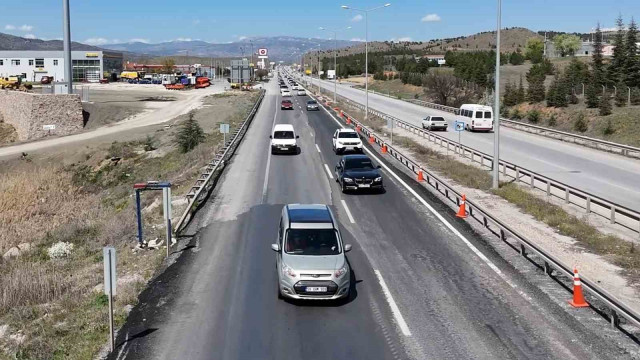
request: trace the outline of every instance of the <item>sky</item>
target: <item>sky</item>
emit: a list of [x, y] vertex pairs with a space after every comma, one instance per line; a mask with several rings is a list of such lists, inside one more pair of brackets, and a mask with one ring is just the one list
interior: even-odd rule
[[[341, 9], [341, 5], [348, 5], [354, 8], [367, 9], [382, 5], [383, 1], [368, 0], [273, 2], [250, 0], [239, 1], [193, 0], [182, 2], [163, 0], [70, 0], [72, 40], [95, 45], [136, 41], [156, 43], [177, 40], [200, 40], [217, 43], [231, 42], [254, 36], [275, 36], [280, 35], [322, 38], [331, 38], [332, 34], [318, 28], [342, 29], [352, 27], [338, 34], [338, 38], [357, 41], [365, 39], [365, 21], [361, 12]], [[467, 35], [496, 28], [497, 0], [391, 0], [391, 6], [369, 12], [369, 40], [416, 41]], [[599, 22], [605, 27], [613, 27], [616, 17], [621, 13], [626, 23], [634, 15], [640, 22], [640, 0], [502, 0], [502, 27], [525, 27], [535, 31], [544, 30], [587, 32]], [[0, 32], [31, 38], [58, 39], [62, 38], [62, 0], [31, 0], [27, 1], [3, 1], [0, 13]]]

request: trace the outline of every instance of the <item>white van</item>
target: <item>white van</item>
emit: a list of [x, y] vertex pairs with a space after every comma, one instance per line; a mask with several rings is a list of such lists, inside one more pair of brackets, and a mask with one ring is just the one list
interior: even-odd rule
[[465, 122], [465, 130], [476, 131], [476, 130], [483, 131], [493, 131], [494, 122], [493, 119], [493, 111], [491, 107], [477, 104], [464, 104], [459, 108], [458, 121]]
[[274, 126], [271, 136], [270, 134], [271, 144], [271, 153], [274, 154], [279, 152], [282, 153], [282, 152], [296, 154], [298, 153], [297, 138], [298, 140], [299, 136], [295, 135], [294, 127], [290, 124], [278, 124]]

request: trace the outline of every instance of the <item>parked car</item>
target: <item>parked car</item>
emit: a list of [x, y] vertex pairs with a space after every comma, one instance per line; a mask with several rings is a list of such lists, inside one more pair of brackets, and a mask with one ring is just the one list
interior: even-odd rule
[[140, 79], [138, 82], [138, 84], [152, 84], [152, 81], [148, 79]]
[[109, 83], [109, 79], [105, 78], [103, 78], [99, 80], [99, 83], [102, 84], [107, 84]]
[[290, 204], [284, 206], [281, 215], [276, 242], [271, 245], [271, 249], [276, 252], [276, 263], [278, 287], [278, 298], [308, 299], [319, 300], [334, 300], [348, 297], [350, 293], [351, 281], [350, 267], [344, 253], [351, 251], [351, 244], [344, 244], [338, 226], [338, 222], [328, 206], [323, 204]]
[[42, 84], [49, 84], [54, 81], [52, 76], [42, 76], [40, 82]]
[[343, 193], [349, 190], [364, 190], [373, 189], [383, 191], [383, 180], [382, 175], [379, 170], [380, 166], [375, 166], [370, 158], [365, 155], [344, 155], [335, 168], [336, 180], [340, 185]]
[[423, 129], [432, 130], [442, 130], [446, 131], [447, 129], [448, 124], [444, 117], [438, 116], [428, 116], [422, 120], [422, 127]]

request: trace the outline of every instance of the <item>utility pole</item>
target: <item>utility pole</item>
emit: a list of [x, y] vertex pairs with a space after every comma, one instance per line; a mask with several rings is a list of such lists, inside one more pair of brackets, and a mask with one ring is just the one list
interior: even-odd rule
[[502, 0], [498, 0], [497, 20], [496, 47], [495, 89], [494, 94], [494, 112], [493, 116], [495, 124], [494, 127], [494, 143], [493, 166], [492, 172], [493, 174], [492, 188], [497, 189], [499, 188], [499, 150], [500, 136], [499, 138], [500, 130], [500, 87], [499, 89], [500, 81], [500, 46], [501, 18], [501, 6]]
[[67, 84], [67, 94], [73, 94], [73, 73], [72, 69], [73, 67], [71, 53], [71, 48], [70, 21], [70, 17], [69, 0], [63, 0], [63, 34], [64, 38], [63, 42], [64, 62], [64, 71], [65, 81]]

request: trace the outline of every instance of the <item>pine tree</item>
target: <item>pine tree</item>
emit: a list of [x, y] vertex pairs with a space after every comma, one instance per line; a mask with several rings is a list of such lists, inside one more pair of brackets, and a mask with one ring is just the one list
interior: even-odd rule
[[512, 106], [516, 105], [517, 101], [517, 95], [514, 90], [514, 87], [511, 82], [508, 82], [505, 86], [503, 100], [504, 105], [507, 106]]
[[548, 90], [547, 95], [547, 106], [560, 107], [568, 107], [568, 88], [566, 79], [558, 74], [556, 74], [553, 81]]
[[194, 117], [194, 113], [190, 112], [188, 115], [188, 119], [183, 124], [180, 130], [176, 135], [176, 139], [181, 150], [181, 151], [185, 153], [190, 151], [196, 147], [199, 144], [204, 141], [206, 136], [203, 130], [197, 121]]
[[600, 98], [599, 107], [599, 112], [600, 116], [605, 116], [610, 115], [612, 111], [612, 107], [610, 97], [607, 93]]
[[636, 105], [640, 105], [640, 88], [634, 87], [635, 88], [631, 88], [631, 104], [635, 106]]
[[520, 80], [517, 92], [516, 100], [517, 104], [518, 104], [522, 103], [526, 101], [525, 92], [522, 75], [520, 76]]
[[637, 44], [640, 39], [638, 39], [638, 27], [633, 18], [632, 18], [627, 31], [626, 38], [626, 47], [627, 53], [624, 73], [626, 74], [626, 82], [629, 87], [640, 87], [640, 57], [637, 53], [638, 49]]
[[539, 64], [535, 64], [529, 71], [526, 76], [528, 81], [529, 85], [527, 93], [527, 100], [531, 103], [542, 102], [545, 98], [545, 88], [544, 84], [545, 76], [543, 68]]
[[616, 84], [622, 81], [626, 81], [624, 72], [627, 61], [627, 50], [625, 46], [624, 27], [622, 16], [620, 15], [616, 20], [617, 32], [614, 38], [613, 46], [614, 45], [613, 55], [610, 63], [607, 69], [607, 84]]
[[579, 113], [576, 118], [576, 120], [574, 123], [574, 130], [575, 130], [579, 132], [584, 132], [588, 130], [588, 126], [585, 119], [585, 115], [583, 113]]
[[623, 107], [627, 105], [627, 87], [625, 83], [623, 82], [619, 82], [616, 86], [617, 89], [615, 97], [615, 105], [618, 107]]
[[595, 84], [602, 84], [604, 80], [604, 72], [603, 51], [602, 34], [599, 22], [595, 31], [595, 36], [593, 48], [592, 65], [591, 63], [593, 74], [593, 79], [595, 82]]
[[587, 85], [585, 89], [585, 94], [586, 104], [588, 108], [594, 108], [598, 107], [599, 103], [600, 85], [597, 84], [595, 79], [592, 77], [591, 81]]

